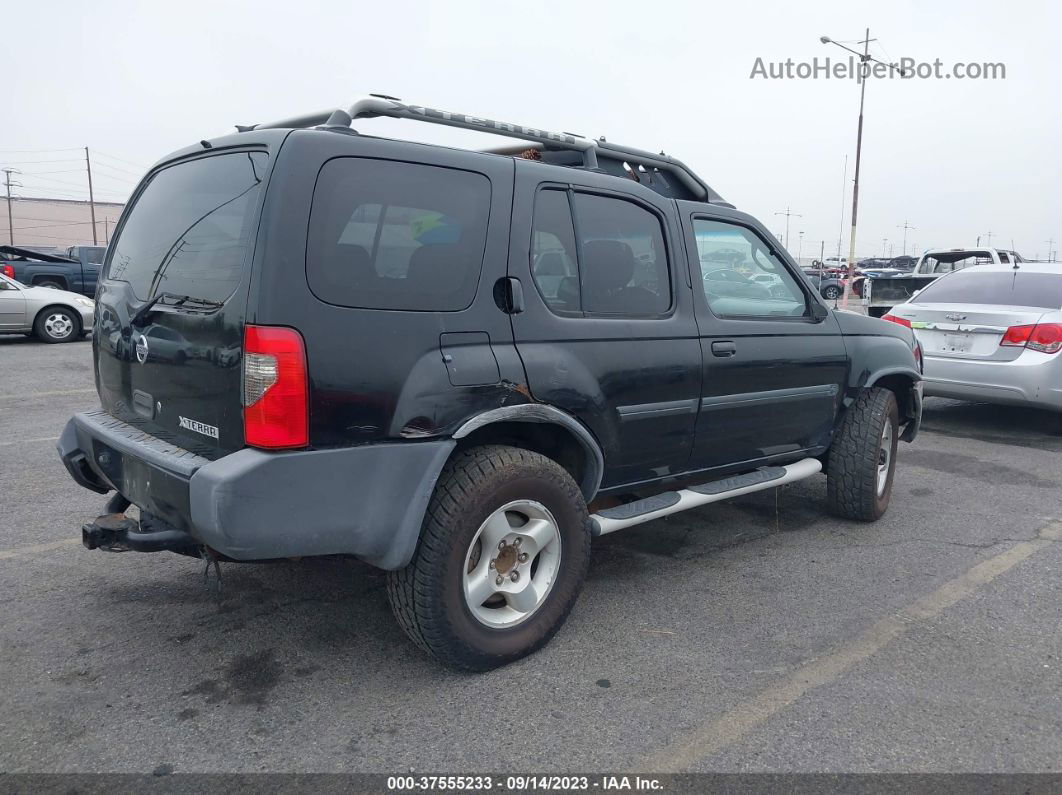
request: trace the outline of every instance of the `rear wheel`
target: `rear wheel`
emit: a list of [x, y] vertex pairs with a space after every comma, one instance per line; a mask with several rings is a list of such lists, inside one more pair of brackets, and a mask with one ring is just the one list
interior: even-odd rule
[[831, 285], [823, 289], [822, 293], [824, 298], [831, 300], [835, 300], [842, 294], [838, 287]]
[[33, 286], [49, 288], [50, 289], [64, 290], [67, 288], [62, 283], [52, 280], [47, 279], [34, 283]]
[[79, 319], [73, 311], [62, 307], [49, 307], [39, 313], [34, 324], [34, 329], [36, 336], [46, 343], [59, 343], [72, 341], [78, 339], [81, 332]]
[[457, 453], [443, 470], [432, 498], [414, 557], [405, 569], [388, 574], [388, 594], [394, 614], [405, 632], [424, 650], [447, 665], [473, 670], [487, 670], [521, 658], [543, 646], [563, 624], [581, 589], [589, 560], [590, 526], [584, 499], [570, 475], [553, 460], [529, 451], [505, 446], [486, 446]]
[[887, 389], [873, 388], [862, 392], [846, 413], [831, 447], [828, 461], [827, 498], [832, 511], [841, 517], [861, 521], [875, 521], [885, 513], [891, 496], [898, 438], [898, 408], [895, 395]]

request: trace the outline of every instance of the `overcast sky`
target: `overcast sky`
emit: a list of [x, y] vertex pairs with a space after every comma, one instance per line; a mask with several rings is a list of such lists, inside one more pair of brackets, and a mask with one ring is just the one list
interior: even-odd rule
[[[995, 244], [1045, 258], [1048, 238], [1062, 238], [1062, 11], [1052, 2], [818, 2], [544, 2], [275, 2], [20, 2], [4, 4], [5, 103], [0, 133], [0, 164], [22, 169], [23, 195], [84, 196], [83, 146], [93, 149], [98, 197], [123, 199], [145, 167], [169, 151], [247, 124], [348, 103], [360, 93], [387, 93], [415, 103], [555, 130], [571, 131], [676, 155], [728, 200], [783, 233], [786, 218], [774, 215], [791, 206], [790, 249], [808, 256], [825, 239], [827, 252], [836, 248], [841, 223], [844, 158], [849, 155], [844, 210], [846, 252], [859, 93], [855, 80], [750, 80], [757, 57], [769, 62], [846, 56], [818, 36], [854, 43], [871, 27], [872, 54], [885, 60], [1004, 63], [1005, 80], [878, 80], [867, 84], [858, 245], [860, 256], [880, 255], [886, 237], [900, 254], [904, 221], [911, 223], [907, 249], [972, 245], [991, 230]], [[365, 120], [355, 125], [362, 132], [477, 145], [477, 135], [391, 120]]]

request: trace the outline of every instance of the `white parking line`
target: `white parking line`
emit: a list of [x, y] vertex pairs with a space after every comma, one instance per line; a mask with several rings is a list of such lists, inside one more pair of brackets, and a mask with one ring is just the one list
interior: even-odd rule
[[1040, 530], [1037, 538], [1021, 542], [971, 568], [898, 612], [877, 621], [858, 637], [835, 651], [808, 663], [781, 681], [689, 734], [675, 739], [670, 745], [645, 759], [640, 767], [650, 771], [683, 772], [700, 760], [732, 744], [815, 688], [835, 681], [857, 664], [875, 654], [915, 625], [934, 618], [1047, 546], [1062, 540], [1062, 522], [1054, 521]]
[[81, 543], [80, 538], [68, 538], [59, 541], [5, 550], [0, 550], [0, 560], [8, 559], [36, 553], [49, 551]]
[[38, 437], [40, 438], [35, 438], [11, 441], [0, 442], [0, 446], [10, 446], [24, 444], [44, 442], [57, 441], [59, 437]]
[[96, 394], [96, 389], [91, 389], [59, 390], [24, 394], [0, 394], [0, 399], [23, 399], [43, 397], [86, 394]]

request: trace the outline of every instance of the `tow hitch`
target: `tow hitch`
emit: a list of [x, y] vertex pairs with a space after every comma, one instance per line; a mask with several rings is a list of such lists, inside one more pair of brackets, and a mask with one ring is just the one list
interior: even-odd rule
[[187, 532], [158, 523], [153, 519], [148, 527], [122, 513], [109, 513], [99, 517], [93, 522], [82, 525], [82, 544], [89, 550], [100, 549], [112, 552], [136, 551], [143, 552], [172, 551], [186, 551], [199, 545]]

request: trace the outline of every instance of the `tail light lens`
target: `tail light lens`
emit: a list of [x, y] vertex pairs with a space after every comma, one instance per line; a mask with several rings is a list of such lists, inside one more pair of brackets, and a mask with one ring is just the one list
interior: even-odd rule
[[1024, 347], [1046, 353], [1056, 353], [1062, 349], [1062, 324], [1052, 323], [1013, 326], [1007, 329], [1000, 342], [1000, 346], [1017, 347]]
[[881, 319], [895, 323], [910, 328], [912, 327], [911, 321], [905, 318], [886, 313]]
[[0, 273], [9, 278], [14, 279], [15, 275], [13, 266], [6, 264], [4, 265], [0, 265]]
[[308, 446], [308, 391], [305, 349], [302, 337], [297, 331], [289, 328], [247, 325], [245, 329], [244, 340], [243, 373], [244, 436], [246, 444], [260, 448], [280, 449]]

